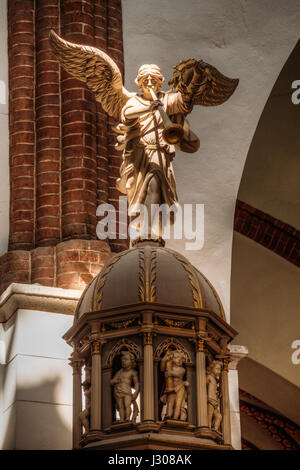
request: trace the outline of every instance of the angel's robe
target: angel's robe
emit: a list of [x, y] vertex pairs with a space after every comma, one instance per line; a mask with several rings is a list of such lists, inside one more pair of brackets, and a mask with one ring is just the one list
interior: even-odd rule
[[[161, 191], [161, 203], [170, 206], [178, 204], [172, 161], [175, 155], [175, 147], [166, 143], [162, 136], [164, 126], [162, 118], [158, 110], [152, 112], [148, 111], [134, 119], [129, 119], [124, 115], [128, 109], [138, 107], [142, 105], [149, 107], [151, 103], [140, 95], [136, 95], [128, 100], [121, 113], [121, 123], [118, 127], [120, 134], [116, 147], [123, 150], [123, 160], [120, 170], [120, 177], [117, 181], [117, 189], [128, 196], [128, 213], [131, 214], [131, 208], [137, 204], [144, 204], [147, 195], [147, 191], [150, 180], [154, 175], [158, 179]], [[182, 124], [185, 132], [183, 140], [178, 148], [188, 152], [195, 152], [199, 147], [200, 143], [198, 138], [191, 132], [187, 121], [183, 118], [191, 110], [183, 100], [181, 93], [159, 92], [158, 97], [162, 103], [165, 111], [175, 121]]]

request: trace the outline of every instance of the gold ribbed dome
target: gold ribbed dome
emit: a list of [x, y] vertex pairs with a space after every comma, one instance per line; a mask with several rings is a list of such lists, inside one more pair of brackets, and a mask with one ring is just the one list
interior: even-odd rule
[[92, 280], [83, 293], [79, 301], [75, 315], [75, 323], [85, 313], [116, 308], [122, 306], [128, 306], [146, 302], [192, 308], [210, 310], [225, 320], [225, 314], [220, 300], [214, 288], [201, 272], [196, 269], [184, 256], [175, 251], [161, 246], [157, 243], [145, 241], [139, 243], [133, 248], [114, 255], [97, 276]]

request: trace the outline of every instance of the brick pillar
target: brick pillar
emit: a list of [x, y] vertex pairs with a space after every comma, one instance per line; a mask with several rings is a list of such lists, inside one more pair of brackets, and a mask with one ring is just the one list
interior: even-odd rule
[[31, 268], [30, 251], [20, 250], [15, 251], [6, 253], [1, 258], [1, 292], [7, 288], [10, 284], [14, 282], [19, 283], [31, 283]]
[[11, 189], [10, 206], [10, 225], [9, 250], [29, 250], [34, 247], [35, 190], [35, 113], [34, 109], [35, 99], [35, 56], [34, 52], [35, 42], [34, 0], [11, 0], [7, 2], [8, 8], [8, 51], [9, 73], [9, 125], [10, 147], [10, 185]]
[[[121, 161], [121, 154], [115, 150], [115, 135], [111, 129], [112, 122], [83, 82], [75, 79], [62, 70], [51, 50], [48, 39], [50, 27], [68, 40], [81, 44], [96, 46], [110, 54], [123, 72], [122, 23], [121, 0], [8, 0], [9, 89], [10, 176], [11, 188], [9, 253], [0, 257], [0, 292], [12, 282], [37, 282], [44, 285], [82, 289], [102, 267], [103, 263], [110, 258], [110, 248], [107, 243], [96, 239], [96, 209], [98, 204], [108, 202], [117, 207], [119, 194], [115, 187]], [[128, 246], [127, 240], [109, 241], [112, 251], [120, 251]]]
[[[107, 149], [108, 141], [107, 136], [108, 120], [108, 116], [103, 110], [99, 102], [96, 103], [97, 109], [96, 119], [97, 141], [97, 205], [108, 202], [108, 173], [109, 169], [108, 164], [108, 147]], [[107, 52], [107, 36], [106, 32], [107, 26], [107, 10], [106, 1], [100, 0], [94, 0], [94, 26], [95, 46], [106, 52]]]
[[[118, 66], [123, 76], [124, 76], [123, 46], [122, 27], [122, 15], [121, 0], [109, 0], [107, 3], [107, 52], [110, 57], [112, 57]], [[109, 156], [108, 197], [109, 202], [115, 206], [118, 214], [118, 222], [120, 217], [119, 212], [119, 206], [118, 201], [121, 194], [116, 188], [116, 180], [119, 176], [119, 171], [122, 161], [122, 152], [115, 150], [116, 136], [111, 127], [117, 124], [109, 117], [108, 124], [107, 135], [108, 143], [107, 145]], [[110, 245], [113, 251], [121, 251], [129, 247], [128, 240], [117, 240], [110, 240]], [[119, 222], [117, 225], [117, 235], [120, 231]]]
[[61, 159], [60, 142], [60, 74], [59, 65], [53, 56], [49, 40], [49, 33], [51, 28], [59, 33], [59, 0], [39, 0], [36, 5], [36, 134], [37, 138], [36, 169], [36, 246], [48, 246], [55, 245], [61, 240], [60, 195], [60, 163]]
[[[96, 151], [96, 106], [94, 96], [83, 83], [69, 75], [66, 71], [62, 70], [62, 153], [63, 157], [62, 168], [62, 232], [63, 240], [78, 238], [83, 239], [96, 238], [96, 208], [97, 174]], [[85, 2], [75, 2], [71, 0], [63, 0], [61, 7], [61, 34], [65, 39], [83, 44], [93, 45], [94, 41], [93, 10], [93, 0], [85, 0]]]

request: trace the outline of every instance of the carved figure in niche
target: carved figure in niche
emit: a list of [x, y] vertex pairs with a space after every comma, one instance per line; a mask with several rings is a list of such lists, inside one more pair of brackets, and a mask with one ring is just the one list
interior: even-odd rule
[[[134, 424], [139, 413], [139, 410], [136, 401], [140, 390], [137, 372], [134, 368], [136, 364], [134, 355], [128, 351], [121, 351], [122, 357], [121, 359], [122, 367], [111, 380], [111, 384], [114, 388], [114, 395], [116, 402], [116, 407], [119, 413], [120, 418], [120, 422], [129, 421], [132, 413], [132, 421]], [[132, 384], [135, 391], [132, 394]], [[133, 405], [133, 414], [132, 409], [131, 405]]]
[[135, 81], [141, 93], [129, 93], [123, 85], [121, 73], [116, 63], [105, 53], [97, 48], [75, 44], [62, 39], [51, 30], [50, 42], [57, 58], [65, 69], [76, 78], [85, 82], [105, 111], [119, 123], [115, 130], [118, 134], [116, 148], [123, 151], [123, 161], [120, 171], [120, 177], [117, 181], [117, 189], [128, 196], [128, 214], [135, 216], [136, 206], [142, 204], [148, 209], [148, 225], [143, 221], [136, 225], [135, 229], [143, 235], [161, 235], [161, 222], [155, 213], [150, 219], [151, 204], [163, 204], [176, 207], [178, 201], [172, 164], [175, 154], [175, 147], [185, 152], [192, 153], [196, 152], [200, 145], [200, 140], [191, 130], [186, 117], [192, 110], [194, 105], [213, 106], [220, 105], [230, 98], [239, 81], [225, 77], [214, 67], [200, 60], [191, 59], [181, 62], [176, 66], [172, 78], [168, 83], [174, 87], [166, 92], [161, 91], [164, 78], [159, 67], [154, 64], [145, 64], [140, 67]]
[[165, 389], [163, 394], [160, 399], [165, 405], [165, 409], [163, 413], [163, 419], [169, 418], [170, 419], [179, 419], [183, 421], [187, 421], [187, 387], [189, 387], [189, 383], [183, 380], [186, 371], [184, 367], [183, 368], [184, 355], [181, 351], [176, 350], [172, 351], [168, 351], [162, 359], [161, 362], [161, 371], [163, 371], [165, 375]]
[[221, 398], [221, 394], [219, 390], [219, 383], [222, 365], [221, 361], [214, 360], [208, 368], [207, 373], [207, 380], [206, 378], [207, 386], [208, 412], [208, 423], [209, 427], [219, 432], [220, 425], [222, 420], [222, 415], [219, 410], [219, 399]]
[[79, 417], [82, 424], [86, 433], [89, 432], [90, 424], [91, 401], [91, 369], [90, 367], [86, 367], [86, 377], [83, 383], [82, 383], [85, 399], [85, 409], [81, 411]]

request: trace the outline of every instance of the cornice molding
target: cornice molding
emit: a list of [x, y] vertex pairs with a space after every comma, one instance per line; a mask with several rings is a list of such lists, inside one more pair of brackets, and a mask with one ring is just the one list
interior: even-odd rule
[[74, 315], [77, 304], [82, 292], [80, 290], [66, 289], [36, 285], [12, 283], [3, 293], [0, 297], [0, 323], [6, 323], [18, 309], [23, 309], [41, 311], [71, 315]]

